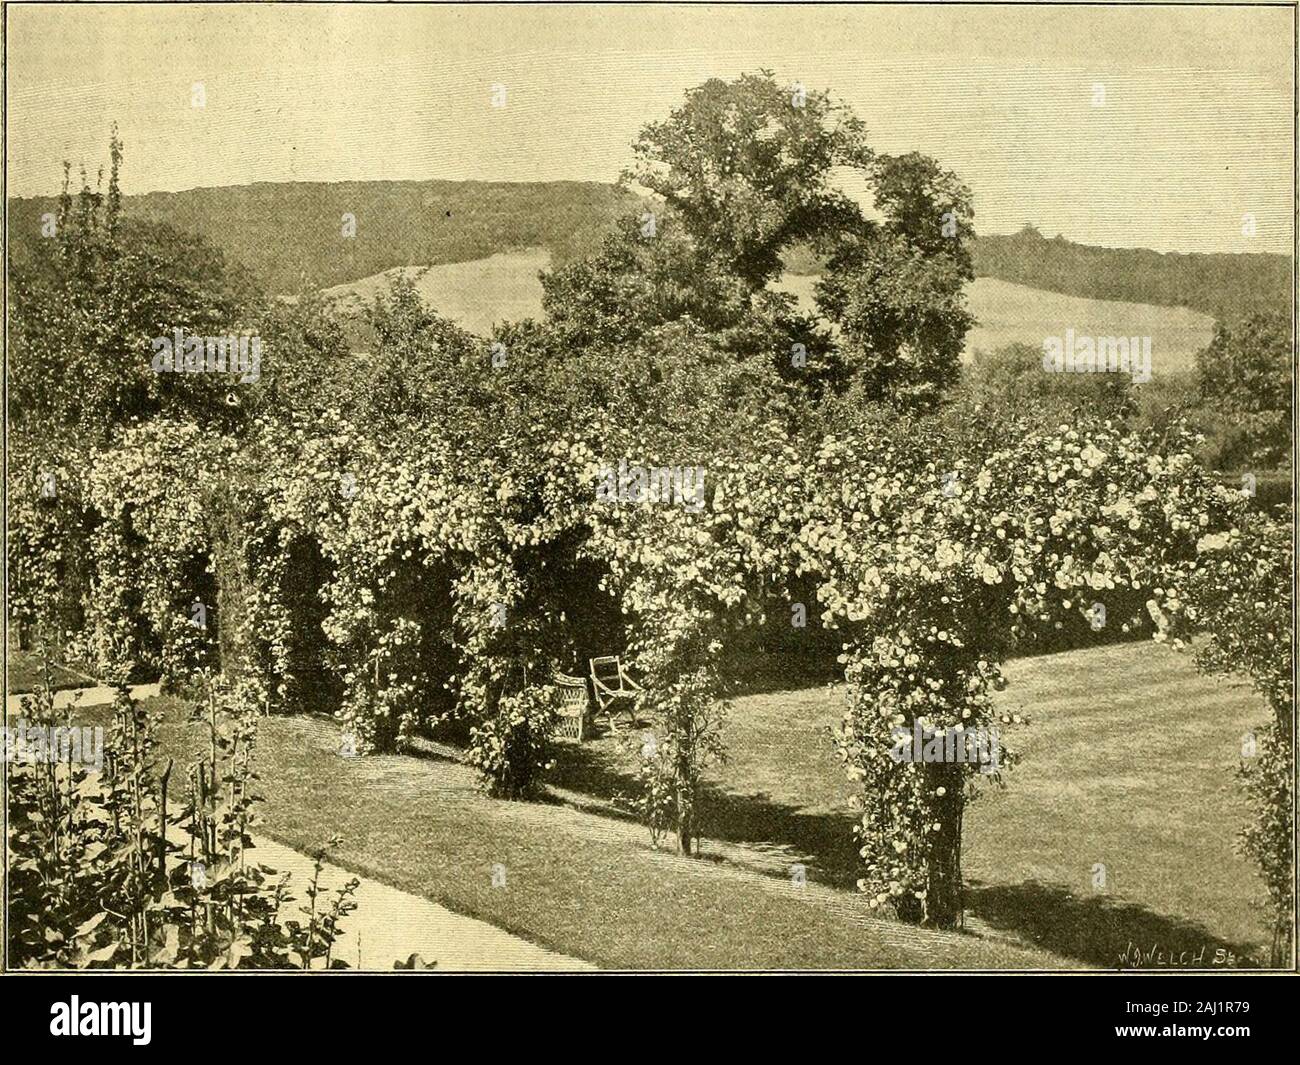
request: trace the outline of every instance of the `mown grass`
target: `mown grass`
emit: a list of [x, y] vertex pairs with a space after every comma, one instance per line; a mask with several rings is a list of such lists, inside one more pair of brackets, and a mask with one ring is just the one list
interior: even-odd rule
[[[1186, 656], [1141, 643], [1013, 661], [1005, 704], [1030, 715], [1034, 723], [1008, 738], [1025, 756], [1002, 790], [982, 797], [968, 812], [965, 857], [970, 935], [915, 930], [871, 915], [852, 886], [857, 874], [848, 785], [834, 759], [828, 729], [839, 717], [840, 695], [825, 687], [759, 694], [737, 700], [728, 729], [730, 759], [709, 781], [701, 858], [683, 859], [651, 848], [645, 829], [620, 813], [614, 797], [631, 789], [625, 754], [612, 736], [559, 750], [551, 802], [515, 803], [488, 799], [477, 792], [468, 766], [429, 754], [344, 759], [334, 723], [316, 718], [266, 718], [258, 741], [265, 833], [306, 852], [337, 832], [345, 838], [336, 858], [341, 865], [503, 927], [549, 948], [617, 968], [964, 968], [1114, 966], [1128, 945], [1177, 952], [1205, 947], [1208, 966], [1219, 949], [1242, 956], [1263, 943], [1258, 884], [1249, 865], [1233, 853], [1233, 838], [1244, 818], [1233, 777], [1243, 731], [1263, 719], [1263, 706], [1245, 687], [1197, 677]], [[164, 749], [181, 760], [198, 737], [185, 732], [180, 704], [162, 699]], [[807, 867], [808, 887], [795, 888], [788, 873], [795, 862]], [[1094, 864], [1106, 864], [1106, 889], [1092, 888]], [[506, 866], [507, 888], [492, 887], [492, 866]]]
[[[260, 729], [258, 761], [264, 802], [260, 831], [301, 851], [310, 851], [338, 832], [344, 841], [331, 858], [342, 866], [497, 925], [544, 946], [612, 968], [1033, 968], [1066, 964], [1050, 955], [968, 935], [923, 931], [869, 916], [860, 896], [811, 884], [803, 888], [727, 861], [680, 858], [651, 848], [644, 827], [609, 813], [582, 810], [561, 802], [531, 803], [496, 801], [478, 794], [471, 769], [455, 761], [417, 755], [342, 758], [334, 723], [315, 718], [269, 718]], [[185, 762], [203, 741], [199, 732], [184, 725], [184, 706], [165, 697], [149, 703], [163, 718], [161, 754]], [[506, 888], [492, 887], [492, 867], [506, 868]]]
[[1153, 644], [1129, 644], [1015, 661], [1009, 667], [1005, 703], [1033, 720], [1012, 739], [1024, 760], [1008, 777], [1008, 789], [974, 805], [968, 820], [965, 863], [971, 911], [992, 925], [1012, 929], [1045, 948], [1102, 965], [1115, 965], [1118, 955], [1133, 947], [1195, 958], [1204, 949], [1205, 966], [1221, 955], [1268, 957], [1262, 883], [1251, 864], [1234, 850], [1237, 835], [1250, 816], [1236, 779], [1244, 733], [1269, 719], [1266, 706], [1244, 681], [1206, 678], [1195, 674], [1188, 655]]
[[[39, 682], [43, 682], [43, 662], [39, 656], [26, 651], [10, 650], [6, 656], [7, 670], [6, 694], [29, 694]], [[73, 689], [93, 683], [84, 676], [52, 663], [51, 668], [51, 685], [54, 690]]]
[[[1268, 710], [1244, 681], [1207, 678], [1197, 673], [1190, 656], [1147, 641], [1017, 659], [1005, 665], [1009, 686], [998, 703], [1033, 723], [1004, 730], [1004, 740], [1024, 756], [999, 787], [986, 785], [966, 816], [963, 853], [969, 927], [993, 931], [1090, 965], [1115, 968], [1121, 955], [1138, 949], [1194, 959], [1204, 948], [1203, 962], [1264, 956], [1268, 924], [1261, 908], [1262, 886], [1251, 864], [1235, 852], [1235, 837], [1250, 816], [1236, 781], [1244, 732], [1265, 722]], [[729, 762], [714, 775], [704, 813], [705, 831], [727, 857], [779, 875], [798, 862], [820, 883], [850, 892], [859, 873], [848, 782], [836, 762], [830, 732], [842, 714], [842, 692], [823, 686], [737, 699], [727, 730]], [[592, 790], [618, 775], [620, 760], [607, 739], [593, 743], [590, 757], [600, 765], [574, 784]], [[1093, 868], [1105, 865], [1104, 886]]]

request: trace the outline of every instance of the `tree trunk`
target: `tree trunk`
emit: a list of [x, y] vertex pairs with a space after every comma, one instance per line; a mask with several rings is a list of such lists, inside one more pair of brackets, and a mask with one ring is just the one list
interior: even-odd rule
[[963, 913], [961, 865], [961, 835], [964, 799], [960, 764], [934, 763], [926, 767], [934, 788], [943, 787], [946, 793], [937, 801], [939, 831], [930, 833], [930, 854], [924, 924], [949, 930], [960, 923]]

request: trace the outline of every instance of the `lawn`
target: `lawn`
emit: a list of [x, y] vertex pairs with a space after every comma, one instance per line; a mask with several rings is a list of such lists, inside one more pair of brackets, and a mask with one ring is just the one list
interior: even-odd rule
[[[1152, 644], [1136, 643], [1016, 661], [1010, 665], [1005, 704], [1030, 716], [1034, 724], [1014, 739], [1025, 760], [1008, 777], [1008, 789], [971, 809], [964, 863], [972, 910], [991, 925], [1015, 929], [1032, 942], [1073, 957], [1110, 965], [1129, 945], [1195, 958], [1203, 949], [1206, 966], [1217, 953], [1267, 955], [1268, 936], [1262, 885], [1251, 864], [1234, 853], [1234, 841], [1249, 814], [1235, 777], [1245, 732], [1269, 719], [1265, 705], [1243, 681], [1198, 677], [1185, 654]], [[1093, 887], [1098, 865], [1104, 865], [1105, 889]]]
[[[42, 679], [42, 660], [30, 652], [10, 650], [7, 655], [7, 675], [6, 694], [23, 694], [31, 692]], [[89, 685], [93, 685], [94, 681], [79, 673], [74, 672], [59, 665], [51, 664], [52, 687], [56, 690], [72, 689]]]
[[[1031, 718], [1029, 727], [1014, 726], [1003, 737], [1024, 759], [1004, 776], [1005, 788], [988, 787], [966, 814], [963, 855], [970, 926], [1003, 933], [1085, 963], [1113, 968], [1122, 952], [1139, 948], [1193, 957], [1205, 947], [1205, 958], [1268, 954], [1262, 886], [1251, 864], [1234, 853], [1234, 839], [1248, 815], [1235, 779], [1243, 733], [1267, 720], [1266, 706], [1242, 681], [1221, 681], [1197, 675], [1189, 655], [1143, 641], [1015, 660], [1006, 665], [1009, 688], [997, 697], [1004, 708]], [[841, 713], [834, 692], [806, 690], [739, 699], [728, 733], [733, 754], [712, 797], [709, 829], [727, 841], [762, 847], [775, 863], [801, 861], [823, 882], [848, 889], [856, 878], [855, 855], [843, 829], [851, 821], [847, 783], [835, 767], [828, 732]], [[1104, 864], [1105, 888], [1092, 884]]]
[[[332, 857], [339, 865], [505, 928], [545, 947], [613, 968], [1040, 968], [1069, 964], [1060, 958], [993, 939], [918, 929], [870, 916], [861, 896], [812, 883], [797, 888], [787, 876], [768, 876], [724, 859], [710, 846], [705, 860], [684, 859], [651, 848], [644, 828], [616, 815], [601, 796], [579, 796], [577, 802], [515, 803], [487, 799], [478, 793], [469, 767], [434, 755], [342, 758], [337, 727], [326, 719], [265, 718], [259, 736], [259, 772], [265, 797], [260, 832], [302, 851], [311, 851], [337, 831], [345, 840]], [[163, 717], [162, 752], [183, 761], [202, 738], [184, 726], [182, 705], [166, 697], [150, 703]], [[562, 772], [573, 778], [598, 759], [595, 750], [568, 746], [561, 752]], [[505, 866], [506, 888], [492, 887], [492, 868]]]
[[[337, 727], [322, 718], [266, 718], [258, 741], [265, 833], [300, 850], [310, 850], [336, 831], [344, 837], [339, 864], [513, 931], [541, 945], [609, 967], [932, 968], [1115, 966], [1127, 946], [1178, 952], [1206, 947], [1207, 966], [1219, 948], [1242, 956], [1263, 943], [1263, 916], [1250, 905], [1261, 894], [1251, 866], [1233, 854], [1232, 840], [1244, 817], [1232, 776], [1242, 732], [1263, 719], [1263, 706], [1245, 687], [1197, 677], [1188, 658], [1149, 644], [1129, 644], [1012, 662], [1004, 702], [1034, 719], [1010, 740], [1026, 757], [1007, 777], [1007, 789], [981, 798], [968, 813], [964, 867], [969, 883], [967, 933], [944, 934], [911, 928], [873, 915], [852, 887], [856, 875], [847, 782], [833, 760], [828, 730], [839, 715], [839, 695], [825, 687], [753, 695], [736, 700], [728, 731], [731, 756], [709, 783], [701, 859], [685, 860], [651, 848], [646, 831], [619, 811], [615, 796], [631, 789], [625, 754], [613, 736], [560, 749], [549, 803], [490, 801], [476, 792], [472, 773], [445, 746], [416, 755], [342, 758]], [[185, 743], [178, 703], [163, 699], [165, 748], [183, 758]], [[498, 862], [507, 869], [507, 888], [492, 888], [491, 869]], [[806, 867], [807, 886], [795, 887], [789, 871], [796, 862]], [[1092, 888], [1094, 864], [1106, 864], [1105, 891]]]

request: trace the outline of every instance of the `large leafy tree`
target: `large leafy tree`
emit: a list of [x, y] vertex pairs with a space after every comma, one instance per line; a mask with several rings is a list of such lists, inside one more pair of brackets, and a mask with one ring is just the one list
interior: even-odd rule
[[1258, 313], [1234, 322], [1218, 321], [1211, 343], [1196, 356], [1200, 394], [1210, 407], [1234, 422], [1234, 431], [1218, 457], [1219, 464], [1229, 466], [1246, 464], [1271, 469], [1285, 463], [1291, 451], [1292, 341], [1289, 316], [1279, 313]]
[[769, 71], [728, 82], [713, 78], [688, 92], [686, 102], [663, 121], [645, 126], [633, 147], [637, 162], [625, 177], [659, 195], [683, 220], [686, 230], [701, 249], [755, 289], [780, 274], [782, 250], [795, 243], [819, 241], [822, 236], [855, 224], [862, 216], [857, 204], [831, 181], [836, 167], [864, 168], [873, 161], [863, 123], [846, 108], [833, 102], [827, 93], [779, 85]]
[[260, 333], [269, 356], [264, 362], [256, 395], [258, 407], [284, 414], [291, 411], [323, 409], [340, 397], [354, 394], [357, 360], [353, 357], [346, 319], [337, 312], [332, 301], [315, 294], [308, 294], [291, 301], [273, 301], [267, 307], [260, 324]]
[[486, 397], [481, 388], [485, 367], [480, 341], [425, 306], [412, 280], [398, 276], [386, 295], [377, 297], [365, 311], [365, 319], [373, 335], [372, 351], [354, 369], [344, 406], [355, 410], [361, 418], [386, 425], [407, 418], [459, 421], [482, 409]]
[[[663, 324], [688, 318], [715, 335], [722, 349], [765, 368], [773, 393], [799, 386], [814, 395], [858, 381], [869, 399], [905, 408], [930, 407], [956, 378], [963, 339], [971, 320], [964, 307], [962, 287], [973, 276], [969, 251], [972, 216], [969, 193], [954, 175], [922, 155], [881, 156], [868, 147], [864, 123], [826, 93], [783, 86], [767, 71], [726, 82], [715, 78], [692, 90], [666, 120], [645, 126], [633, 147], [636, 162], [623, 177], [652, 194], [643, 212], [624, 221], [597, 256], [545, 278], [547, 314], [573, 345], [626, 343]], [[782, 273], [784, 258], [799, 248], [813, 248], [829, 264], [817, 295], [822, 318], [801, 314], [792, 299], [767, 287]], [[855, 171], [875, 197], [873, 218], [846, 191], [841, 177]]]
[[974, 319], [965, 308], [964, 285], [974, 277], [969, 247], [973, 218], [969, 192], [955, 176], [927, 157], [914, 153], [902, 156], [879, 156], [869, 170], [879, 219], [867, 220], [837, 236], [835, 249], [816, 293], [820, 309], [841, 331], [842, 356], [851, 376], [868, 394], [901, 409], [931, 409], [959, 376], [959, 361], [966, 333]]
[[721, 331], [741, 321], [749, 305], [752, 289], [703, 253], [692, 237], [683, 217], [654, 205], [652, 210], [620, 220], [594, 256], [543, 276], [543, 306], [549, 321], [559, 329], [566, 343], [576, 349], [598, 344], [617, 346], [631, 343], [659, 325], [689, 318], [710, 331]]
[[754, 288], [703, 252], [690, 236], [681, 217], [669, 211], [655, 216], [652, 237], [647, 221], [631, 215], [614, 228], [598, 255], [543, 276], [544, 307], [558, 357], [570, 358], [581, 351], [602, 379], [617, 373], [628, 352], [665, 326], [679, 324], [708, 334], [720, 356], [743, 367], [753, 387], [747, 393], [761, 405], [786, 403], [799, 390], [833, 384], [840, 368], [827, 327], [799, 311], [791, 295], [764, 288]]

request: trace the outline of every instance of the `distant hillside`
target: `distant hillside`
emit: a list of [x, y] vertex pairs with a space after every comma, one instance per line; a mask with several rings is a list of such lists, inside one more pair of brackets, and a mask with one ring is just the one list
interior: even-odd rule
[[1046, 239], [1031, 227], [1013, 235], [980, 236], [973, 247], [976, 277], [989, 277], [1072, 296], [1189, 308], [1217, 318], [1290, 307], [1292, 290], [1290, 257], [1273, 254], [1198, 254], [1160, 253], [1145, 249], [1114, 249], [1076, 244], [1062, 238]]
[[[520, 248], [544, 248], [557, 265], [592, 253], [614, 218], [636, 206], [635, 198], [606, 184], [590, 182], [517, 183], [459, 182], [378, 182], [269, 183], [124, 197], [125, 216], [163, 222], [205, 236], [232, 260], [246, 266], [271, 294], [287, 294], [341, 284], [403, 266], [465, 262]], [[39, 236], [41, 214], [56, 209], [53, 198], [10, 199], [10, 234], [15, 256]], [[345, 213], [355, 217], [355, 237], [342, 236]]]
[[[638, 205], [635, 196], [597, 182], [377, 182], [267, 183], [125, 197], [126, 216], [164, 222], [204, 236], [253, 273], [269, 293], [278, 295], [345, 284], [399, 267], [467, 262], [528, 248], [544, 249], [557, 266], [594, 252], [613, 219]], [[1271, 254], [1182, 254], [1080, 245], [1027, 228], [1018, 234], [977, 237], [973, 248], [976, 275], [1076, 297], [1187, 308], [1216, 317], [1291, 305], [1290, 258]], [[10, 237], [15, 256], [39, 236], [40, 214], [55, 209], [52, 198], [10, 199]], [[805, 249], [795, 248], [786, 257], [788, 272], [800, 275], [820, 273], [823, 265]], [[355, 237], [342, 236], [344, 214], [355, 216]]]
[[[976, 277], [990, 278], [1080, 298], [1187, 308], [1213, 317], [1232, 317], [1261, 310], [1289, 310], [1291, 298], [1291, 259], [1278, 254], [1200, 254], [1160, 253], [1145, 249], [1115, 249], [1077, 244], [1059, 237], [1047, 239], [1029, 226], [1017, 234], [977, 236], [972, 248]], [[798, 275], [820, 274], [826, 264], [808, 249], [792, 248], [785, 258], [787, 273]]]

